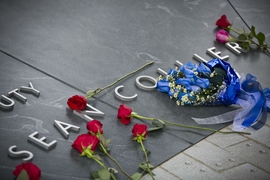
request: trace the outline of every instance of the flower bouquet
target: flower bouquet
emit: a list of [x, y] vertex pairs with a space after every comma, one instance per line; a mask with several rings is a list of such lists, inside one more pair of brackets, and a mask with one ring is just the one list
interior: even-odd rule
[[240, 131], [248, 127], [252, 127], [255, 129], [260, 129], [265, 123], [267, 115], [267, 111], [270, 111], [270, 92], [269, 88], [262, 89], [260, 83], [256, 81], [256, 77], [248, 73], [245, 78], [240, 79], [238, 73], [232, 68], [230, 64], [220, 59], [214, 59], [206, 63], [200, 62], [199, 65], [190, 63], [184, 64], [180, 68], [172, 69], [165, 76], [163, 75], [159, 76], [157, 84], [157, 89], [161, 92], [167, 93], [171, 99], [176, 99], [177, 105], [182, 105], [197, 106], [201, 105], [208, 106], [224, 105], [228, 106], [234, 104], [240, 105], [243, 108], [237, 110], [213, 117], [201, 119], [199, 118], [193, 118], [198, 124], [212, 124], [223, 123], [231, 121], [234, 119], [233, 130]]

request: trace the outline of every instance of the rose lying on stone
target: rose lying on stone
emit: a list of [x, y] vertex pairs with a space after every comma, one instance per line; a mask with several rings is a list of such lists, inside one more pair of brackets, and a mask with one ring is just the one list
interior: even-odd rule
[[22, 174], [20, 174], [25, 172], [23, 171], [26, 171], [28, 178], [24, 176], [23, 179], [30, 180], [39, 180], [41, 177], [41, 172], [39, 168], [34, 164], [30, 162], [25, 162], [27, 163], [23, 163], [15, 167], [17, 168], [13, 171], [13, 173], [17, 178], [18, 178], [20, 175], [22, 179]]
[[141, 140], [145, 140], [148, 133], [147, 128], [148, 127], [144, 124], [134, 124], [132, 131], [133, 135], [133, 140], [138, 140], [136, 141]]
[[67, 102], [68, 105], [70, 109], [75, 110], [82, 110], [86, 107], [87, 101], [85, 97], [83, 96], [77, 95], [73, 95], [75, 96], [70, 97]]
[[132, 118], [131, 115], [132, 113], [132, 109], [124, 104], [122, 104], [119, 106], [117, 118], [119, 118], [122, 123], [126, 125], [127, 125], [131, 122]]
[[231, 42], [233, 41], [233, 38], [231, 38], [228, 32], [223, 29], [222, 29], [216, 32], [216, 40], [222, 43]]
[[101, 122], [97, 120], [91, 120], [93, 121], [89, 121], [86, 126], [86, 127], [90, 134], [94, 135], [99, 134], [103, 134], [103, 131], [102, 126], [103, 126]]
[[221, 18], [216, 21], [216, 25], [221, 28], [224, 29], [229, 29], [231, 25], [231, 24], [228, 20], [226, 15], [222, 15]]
[[91, 156], [97, 148], [99, 144], [99, 139], [95, 136], [92, 135], [88, 133], [86, 134], [82, 134], [78, 136], [74, 142], [73, 141], [72, 147], [76, 149], [80, 152], [81, 156], [86, 156], [90, 158]]

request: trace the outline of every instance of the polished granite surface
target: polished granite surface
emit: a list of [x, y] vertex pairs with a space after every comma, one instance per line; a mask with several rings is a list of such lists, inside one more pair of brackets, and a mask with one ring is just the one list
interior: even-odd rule
[[[100, 168], [89, 159], [80, 157], [76, 151], [70, 147], [77, 135], [86, 132], [85, 127], [86, 121], [74, 115], [67, 107], [66, 102], [69, 97], [76, 94], [82, 95], [88, 90], [106, 86], [118, 78], [151, 61], [156, 63], [117, 84], [126, 86], [121, 93], [125, 95], [138, 94], [137, 100], [125, 103], [142, 115], [161, 118], [171, 121], [191, 125], [197, 125], [190, 117], [207, 117], [229, 111], [234, 107], [179, 107], [165, 95], [155, 90], [150, 92], [139, 89], [135, 84], [135, 79], [140, 75], [158, 76], [157, 68], [161, 68], [166, 71], [173, 67], [176, 60], [185, 63], [189, 61], [196, 62], [192, 57], [195, 53], [208, 60], [213, 59], [206, 53], [206, 49], [214, 46], [225, 55], [230, 55], [228, 62], [240, 73], [250, 73], [257, 76], [263, 87], [269, 86], [269, 57], [256, 50], [236, 55], [229, 50], [222, 44], [215, 41], [216, 21], [222, 14], [226, 14], [234, 26], [244, 27], [245, 24], [234, 10], [236, 9], [248, 24], [253, 24], [267, 35], [267, 39], [269, 43], [269, 22], [265, 21], [265, 16], [269, 16], [265, 11], [269, 5], [268, 1], [261, 1], [266, 4], [256, 9], [251, 2], [244, 5], [233, 1], [234, 8], [225, 0], [212, 1], [178, 1], [174, 0], [162, 1], [147, 0], [143, 2], [130, 0], [126, 1], [115, 0], [111, 1], [43, 1], [37, 2], [33, 0], [17, 1], [0, 0], [0, 94], [5, 95], [12, 90], [25, 86], [30, 82], [42, 93], [38, 97], [28, 93], [21, 93], [28, 99], [25, 104], [15, 99], [15, 107], [10, 111], [0, 109], [0, 140], [2, 144], [0, 148], [0, 174], [7, 179], [13, 179], [12, 170], [21, 162], [21, 158], [11, 158], [7, 152], [9, 147], [16, 144], [19, 150], [29, 150], [35, 155], [32, 162], [38, 165], [42, 171], [42, 179], [89, 179], [89, 171]], [[114, 97], [114, 86], [87, 102], [105, 113], [104, 117], [97, 117], [104, 125], [105, 136], [111, 139], [111, 155], [116, 158], [129, 174], [136, 172], [138, 164], [144, 160], [143, 156], [137, 143], [131, 140], [131, 133], [132, 125], [124, 126], [116, 118], [118, 106], [123, 102]], [[152, 151], [149, 158], [152, 164], [156, 166], [208, 136], [211, 132], [170, 127], [161, 131], [150, 133], [145, 143], [148, 149]], [[57, 140], [57, 145], [50, 150], [44, 150], [27, 140], [28, 135], [36, 131], [40, 132], [39, 137], [46, 136], [48, 142]], [[79, 132], [71, 132], [68, 138], [64, 138], [53, 124], [54, 119], [81, 127]], [[208, 126], [216, 129], [220, 129], [228, 124]], [[119, 173], [117, 179], [126, 179]], [[114, 166], [110, 161], [105, 159], [109, 166]], [[142, 123], [135, 118], [132, 123]], [[262, 12], [260, 18], [255, 13]]]

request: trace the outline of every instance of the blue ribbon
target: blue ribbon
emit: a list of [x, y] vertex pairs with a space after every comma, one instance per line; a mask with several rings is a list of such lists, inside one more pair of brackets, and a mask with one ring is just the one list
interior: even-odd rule
[[245, 118], [241, 125], [245, 127], [251, 127], [257, 130], [263, 127], [266, 121], [267, 117], [267, 111], [270, 111], [270, 109], [267, 105], [270, 101], [270, 92], [269, 88], [265, 88], [263, 91], [260, 84], [257, 80], [256, 82], [256, 77], [250, 74], [246, 74], [246, 79], [242, 82], [241, 86], [242, 90], [240, 92], [237, 97], [242, 100], [248, 101], [247, 100], [249, 96], [255, 104], [254, 105], [248, 113]]
[[264, 88], [263, 91], [263, 93], [265, 97], [267, 109], [267, 111], [270, 111], [270, 89], [268, 88]]

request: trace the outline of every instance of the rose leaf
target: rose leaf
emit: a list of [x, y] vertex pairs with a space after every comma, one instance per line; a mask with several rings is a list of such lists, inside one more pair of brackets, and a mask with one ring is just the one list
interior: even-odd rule
[[247, 40], [248, 39], [246, 35], [244, 34], [240, 34], [238, 37], [239, 40]]
[[260, 45], [262, 46], [265, 40], [265, 35], [263, 33], [259, 32], [256, 37], [257, 38]]
[[88, 90], [86, 94], [87, 98], [91, 98], [92, 96], [96, 95], [96, 90], [89, 90], [89, 92]]
[[29, 180], [29, 177], [26, 170], [24, 169], [22, 169], [22, 170], [18, 176], [17, 176], [16, 180]]
[[148, 129], [148, 132], [159, 130], [163, 128], [165, 126], [161, 127], [152, 127]]
[[109, 170], [108, 172], [108, 169], [103, 168], [99, 170], [98, 169], [98, 174], [100, 179], [105, 180], [110, 180], [110, 176], [111, 177]]
[[249, 50], [249, 42], [244, 42], [240, 44], [241, 47], [246, 50]]
[[90, 174], [93, 179], [99, 179], [98, 171], [91, 171]]
[[255, 27], [253, 25], [251, 28], [251, 33], [253, 37], [256, 37]]
[[162, 124], [162, 122], [158, 120], [154, 120], [153, 122], [152, 120], [152, 125], [156, 127], [164, 127], [165, 126], [163, 122]]
[[107, 139], [104, 144], [105, 147], [108, 147], [111, 141], [110, 139]]
[[140, 168], [148, 172], [148, 168], [151, 169], [155, 168], [154, 167], [153, 165], [145, 163], [141, 163], [139, 166]]
[[108, 167], [109, 172], [114, 173], [114, 174], [118, 173], [118, 170], [114, 168], [110, 167]]
[[139, 180], [142, 176], [142, 174], [137, 172], [135, 173], [131, 176], [132, 180]]
[[102, 160], [100, 156], [96, 154], [94, 154], [93, 157], [100, 161]]

